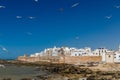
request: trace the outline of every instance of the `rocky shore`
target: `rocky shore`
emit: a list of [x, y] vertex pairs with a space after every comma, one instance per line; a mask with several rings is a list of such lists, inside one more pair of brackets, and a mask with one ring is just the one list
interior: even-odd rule
[[[34, 67], [36, 71], [43, 71], [47, 72], [44, 74], [40, 74], [33, 76], [31, 77], [33, 78], [24, 78], [20, 80], [120, 80], [120, 71], [103, 71], [99, 69], [94, 70], [88, 67], [84, 66], [77, 65], [76, 67], [76, 65], [64, 64], [55, 64], [42, 62], [30, 63], [22, 62], [14, 60], [15, 61], [0, 61], [0, 64], [10, 64], [20, 66], [32, 66]], [[7, 79], [1, 79], [4, 80], [13, 80], [9, 78]]]
[[[102, 71], [98, 70], [94, 71], [88, 68], [82, 68], [78, 66], [69, 65], [65, 64], [66, 65], [62, 64], [60, 65], [58, 64], [53, 64], [55, 65], [47, 66], [42, 66], [41, 65], [40, 70], [42, 69], [46, 70], [51, 73], [56, 75], [57, 74], [61, 75], [61, 76], [65, 78], [60, 80], [82, 80], [84, 78], [86, 80], [119, 80], [120, 78], [120, 71]], [[50, 78], [53, 76], [49, 77], [51, 76], [45, 77], [41, 75], [36, 77], [43, 78], [42, 80], [45, 80], [47, 79], [54, 80]], [[58, 80], [57, 78], [56, 80]], [[66, 78], [68, 79], [65, 79]]]

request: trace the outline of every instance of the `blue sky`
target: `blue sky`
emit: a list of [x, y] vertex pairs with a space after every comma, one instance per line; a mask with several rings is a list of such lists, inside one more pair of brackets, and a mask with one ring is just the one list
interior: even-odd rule
[[118, 0], [37, 0], [39, 1], [31, 0], [0, 0], [0, 46], [2, 46], [0, 50], [0, 58], [17, 58], [15, 57], [25, 54], [23, 53], [31, 54], [36, 52], [40, 52], [40, 51], [50, 47], [56, 46], [59, 47], [64, 46], [81, 48], [82, 47], [90, 47], [94, 48], [105, 47], [111, 49], [117, 49], [120, 42], [120, 1]]

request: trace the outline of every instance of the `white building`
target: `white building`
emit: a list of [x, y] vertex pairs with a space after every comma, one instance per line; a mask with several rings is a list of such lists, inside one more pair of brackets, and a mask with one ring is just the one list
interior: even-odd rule
[[51, 55], [52, 56], [58, 56], [59, 54], [58, 55], [59, 48], [55, 48], [57, 47], [55, 45], [53, 49], [52, 48], [50, 53]]
[[71, 56], [90, 56], [92, 53], [91, 48], [87, 47], [83, 48], [85, 49], [80, 49], [72, 48], [71, 51]]
[[116, 63], [120, 63], [120, 52], [118, 50], [116, 53], [115, 51], [114, 58], [114, 62]]
[[114, 63], [114, 51], [108, 51], [105, 56], [105, 62], [108, 63]]
[[100, 62], [114, 62], [112, 61], [113, 59], [115, 63], [120, 63], [120, 47], [119, 45], [119, 50], [115, 52], [116, 51], [109, 50], [105, 48], [99, 48], [92, 51], [90, 47], [87, 47], [79, 49], [73, 47], [71, 48], [67, 47], [55, 48], [57, 47], [49, 48], [45, 49], [45, 50], [40, 52], [40, 53], [31, 54], [30, 57], [46, 56], [50, 57], [53, 56], [55, 56], [53, 57], [58, 56], [58, 58], [61, 54], [65, 56], [71, 56], [75, 57], [76, 56], [102, 56], [102, 61]]
[[93, 52], [93, 56], [102, 56], [102, 62], [105, 62], [106, 61], [105, 56], [108, 51], [108, 49], [104, 48], [97, 48], [99, 49], [95, 49]]
[[115, 52], [114, 57], [114, 62], [116, 63], [120, 63], [120, 47], [119, 45], [119, 50]]

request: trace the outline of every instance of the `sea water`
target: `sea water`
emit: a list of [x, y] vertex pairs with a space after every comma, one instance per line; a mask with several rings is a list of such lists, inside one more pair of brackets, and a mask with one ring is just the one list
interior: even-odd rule
[[45, 72], [41, 71], [37, 71], [36, 72], [35, 67], [26, 66], [22, 66], [10, 65], [5, 65], [5, 67], [0, 67], [0, 80], [2, 80], [6, 78], [7, 80], [7, 78], [11, 78], [11, 80], [19, 80], [23, 78], [31, 78], [38, 74], [45, 74]]

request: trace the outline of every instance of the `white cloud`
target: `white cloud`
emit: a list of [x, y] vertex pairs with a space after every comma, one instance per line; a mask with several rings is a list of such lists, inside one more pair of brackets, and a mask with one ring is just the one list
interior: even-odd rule
[[34, 34], [30, 32], [26, 32], [28, 36], [29, 35], [33, 35]]
[[0, 6], [0, 8], [7, 8], [4, 6]]
[[106, 19], [111, 19], [112, 17], [112, 15], [108, 16], [105, 16]]
[[71, 6], [72, 8], [78, 6], [79, 4], [80, 3], [76, 3]]
[[18, 19], [22, 18], [22, 16], [16, 16], [17, 20]]

